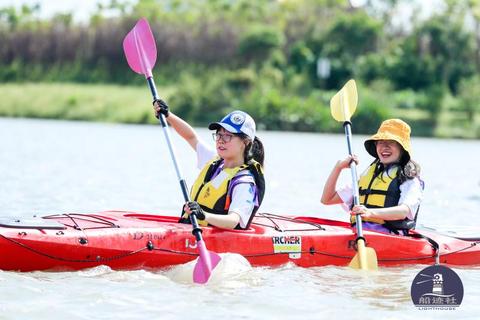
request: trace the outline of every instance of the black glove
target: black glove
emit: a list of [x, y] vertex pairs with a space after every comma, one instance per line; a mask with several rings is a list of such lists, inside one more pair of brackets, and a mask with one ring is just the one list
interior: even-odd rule
[[194, 201], [189, 201], [191, 202], [187, 202], [187, 205], [194, 215], [200, 220], [205, 220], [205, 216], [203, 211], [198, 202]]
[[169, 108], [166, 102], [161, 99], [155, 99], [152, 104], [154, 105], [155, 113], [156, 118], [158, 119], [159, 117], [159, 113], [163, 114], [165, 117], [166, 118], [168, 117], [169, 113]]

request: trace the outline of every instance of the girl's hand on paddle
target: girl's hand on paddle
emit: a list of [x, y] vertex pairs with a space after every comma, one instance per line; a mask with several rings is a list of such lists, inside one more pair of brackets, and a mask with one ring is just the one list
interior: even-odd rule
[[188, 216], [193, 213], [199, 220], [203, 220], [205, 219], [205, 215], [202, 209], [199, 204], [195, 201], [191, 201], [184, 204], [184, 210], [187, 215]]
[[166, 102], [161, 99], [155, 99], [153, 102], [153, 107], [155, 112], [155, 116], [158, 120], [160, 113], [162, 114], [167, 118], [169, 114], [169, 108]]
[[369, 209], [363, 205], [357, 205], [353, 207], [350, 213], [351, 215], [355, 215], [360, 214], [361, 216], [366, 218], [373, 217], [373, 212]]
[[337, 168], [342, 169], [346, 169], [350, 167], [350, 164], [353, 160], [358, 166], [359, 161], [357, 156], [356, 155], [350, 156], [352, 155], [348, 155], [344, 160], [339, 160], [336, 165]]
[[199, 225], [204, 226], [208, 226], [208, 221], [207, 223], [205, 214], [202, 209], [198, 203], [194, 201], [191, 201], [184, 204], [184, 213], [181, 218], [188, 219], [189, 219], [189, 217], [192, 213], [197, 217], [197, 221]]

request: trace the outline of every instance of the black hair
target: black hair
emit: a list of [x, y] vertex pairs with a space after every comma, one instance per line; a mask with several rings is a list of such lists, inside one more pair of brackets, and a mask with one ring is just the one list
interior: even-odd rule
[[248, 144], [247, 142], [244, 152], [244, 163], [247, 163], [246, 164], [252, 159], [258, 162], [263, 168], [264, 162], [264, 158], [265, 154], [263, 144], [260, 139], [256, 136], [253, 141], [245, 134], [241, 133], [238, 133], [240, 134], [236, 134], [243, 140], [248, 140]]

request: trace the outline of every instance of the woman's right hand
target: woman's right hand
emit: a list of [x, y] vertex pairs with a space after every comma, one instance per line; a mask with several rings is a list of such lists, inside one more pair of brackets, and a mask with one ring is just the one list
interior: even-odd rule
[[197, 217], [197, 221], [199, 225], [203, 226], [207, 226], [209, 224], [206, 220], [206, 216], [199, 204], [195, 201], [189, 201], [191, 202], [186, 202], [183, 209], [184, 209], [184, 213], [181, 218], [188, 219], [191, 214], [193, 214]]
[[202, 209], [198, 203], [199, 202], [194, 201], [190, 201], [185, 203], [184, 208], [185, 212], [189, 215], [191, 214], [195, 214], [198, 219], [203, 220], [205, 219], [205, 215]]
[[358, 166], [359, 162], [358, 158], [356, 155], [350, 156], [352, 155], [348, 155], [344, 160], [339, 160], [336, 165], [337, 168], [340, 169], [340, 170], [349, 168], [352, 161], [354, 161]]
[[160, 113], [162, 114], [167, 118], [169, 114], [169, 108], [166, 102], [161, 99], [155, 99], [153, 102], [153, 107], [155, 112], [155, 116], [158, 120]]

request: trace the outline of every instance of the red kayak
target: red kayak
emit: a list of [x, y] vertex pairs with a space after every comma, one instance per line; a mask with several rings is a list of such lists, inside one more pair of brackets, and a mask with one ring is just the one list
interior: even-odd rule
[[[75, 270], [105, 265], [117, 270], [154, 269], [185, 263], [197, 258], [198, 252], [191, 225], [177, 223], [178, 217], [143, 214], [123, 211], [107, 211], [93, 214], [61, 214], [28, 219], [0, 218], [0, 269], [20, 271], [49, 270]], [[323, 266], [328, 265], [347, 266], [356, 253], [354, 230], [345, 222], [309, 217], [282, 216], [263, 213], [256, 216], [249, 230], [226, 230], [213, 227], [202, 227], [204, 240], [209, 250], [218, 253], [237, 253], [242, 255], [254, 266], [277, 266], [290, 262], [303, 267]], [[480, 265], [480, 238], [457, 238], [423, 230], [411, 232], [409, 236], [397, 236], [367, 231], [363, 231], [369, 247], [375, 248], [380, 266], [394, 266], [410, 264], [434, 264], [437, 258], [440, 263], [452, 265]]]

